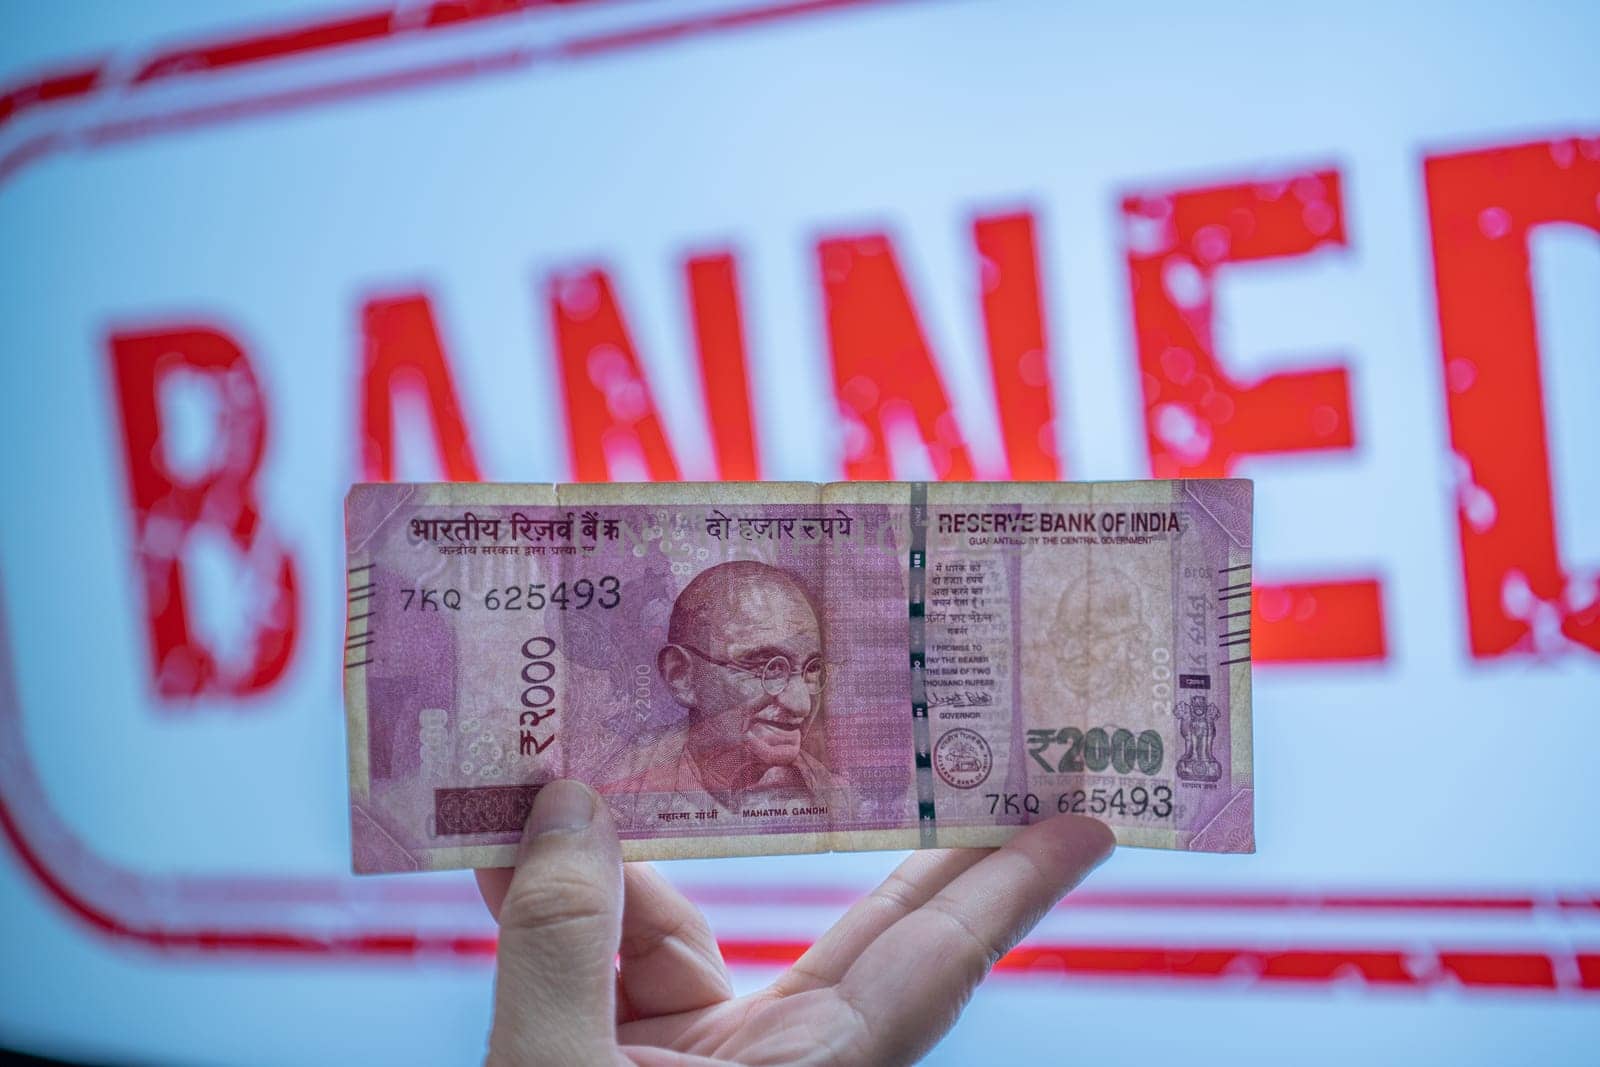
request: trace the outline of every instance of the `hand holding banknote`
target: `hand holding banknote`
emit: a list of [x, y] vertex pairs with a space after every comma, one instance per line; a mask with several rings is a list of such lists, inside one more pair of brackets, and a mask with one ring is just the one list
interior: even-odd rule
[[490, 1062], [497, 1065], [635, 1063], [909, 1063], [927, 1052], [953, 1024], [976, 984], [1054, 903], [1109, 855], [1115, 838], [1096, 820], [1065, 814], [1028, 826], [999, 849], [926, 850], [910, 857], [873, 893], [859, 902], [771, 986], [735, 999], [720, 952], [703, 915], [647, 864], [622, 865], [620, 843], [607, 806], [579, 782], [557, 781], [542, 788], [534, 799], [514, 869], [479, 870], [479, 887], [501, 927]]
[[347, 500], [348, 625], [344, 669], [349, 736], [352, 866], [363, 873], [509, 866], [534, 797], [554, 779], [582, 780], [603, 798], [627, 860], [912, 848], [993, 847], [1056, 814], [1088, 814], [1111, 826], [1121, 844], [1221, 853], [1254, 851], [1253, 760], [1250, 729], [1251, 485], [1227, 479], [1112, 483], [682, 483], [651, 485], [355, 485]]

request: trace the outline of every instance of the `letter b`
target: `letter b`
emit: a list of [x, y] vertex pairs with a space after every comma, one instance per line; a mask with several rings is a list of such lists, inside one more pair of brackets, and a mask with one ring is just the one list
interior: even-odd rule
[[[297, 597], [293, 561], [262, 520], [252, 484], [263, 453], [266, 413], [263, 397], [244, 350], [227, 335], [204, 326], [184, 325], [148, 332], [114, 333], [108, 340], [121, 415], [134, 521], [134, 548], [145, 597], [155, 690], [162, 697], [240, 696], [268, 689], [284, 672], [294, 645]], [[242, 638], [225, 654], [203, 641], [192, 623], [192, 604], [186, 599], [185, 554], [201, 531], [221, 536], [236, 552], [233, 606], [246, 616], [234, 629]], [[211, 400], [213, 433], [201, 455], [185, 455], [184, 443], [163, 421], [162, 391], [186, 380]]]

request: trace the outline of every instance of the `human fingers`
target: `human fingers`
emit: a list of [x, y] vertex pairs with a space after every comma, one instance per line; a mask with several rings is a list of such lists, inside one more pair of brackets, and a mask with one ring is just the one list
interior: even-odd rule
[[703, 914], [648, 863], [631, 863], [624, 866], [624, 899], [620, 953], [620, 981], [628, 1009], [624, 1018], [648, 1018], [694, 1010], [727, 1000], [732, 996], [731, 982], [719, 948]]
[[501, 906], [514, 874], [514, 867], [478, 869], [474, 871], [478, 889], [487, 909], [497, 923]]
[[1111, 854], [1115, 837], [1106, 825], [1084, 816], [1060, 815], [1025, 829], [1004, 846], [981, 860], [922, 905], [895, 923], [863, 951], [838, 985], [839, 995], [862, 1012], [877, 1062], [909, 1062], [926, 1051], [951, 1027], [972, 991], [996, 961], [1015, 945], [1059, 899]]
[[644, 1045], [623, 1045], [620, 1050], [626, 1059], [635, 1067], [727, 1067], [727, 1061], [720, 1059], [682, 1052], [653, 1045]]
[[602, 1063], [615, 1059], [615, 959], [619, 942], [622, 899], [620, 847], [606, 807], [588, 787], [573, 781], [555, 781], [541, 788], [534, 802], [519, 850], [517, 863], [498, 910], [499, 936], [493, 1029], [490, 1036], [489, 1063], [505, 1065]]
[[988, 849], [941, 849], [915, 852], [903, 862], [871, 893], [855, 903], [835, 925], [825, 932], [777, 982], [773, 988], [786, 995], [829, 986], [840, 980], [864, 949], [893, 924], [928, 901], [935, 894], [990, 853]]

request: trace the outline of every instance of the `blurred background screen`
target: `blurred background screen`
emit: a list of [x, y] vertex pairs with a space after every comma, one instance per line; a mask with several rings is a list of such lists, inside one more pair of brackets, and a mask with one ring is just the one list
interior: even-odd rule
[[[1600, 842], [1594, 786], [1600, 738], [1600, 20], [1590, 4], [1037, 4], [946, 0], [460, 0], [364, 6], [358, 0], [7, 4], [0, 11], [0, 987], [0, 1044], [38, 1054], [149, 1064], [475, 1062], [488, 1025], [493, 936], [469, 875], [350, 876], [339, 663], [344, 623], [341, 500], [351, 481], [939, 478], [1113, 479], [1232, 474], [1256, 479], [1255, 722], [1258, 854], [1247, 857], [1123, 850], [1001, 966], [931, 1062], [1504, 1062], [1591, 1062], [1600, 1039]], [[767, 980], [899, 858], [872, 854], [665, 864], [710, 915], [743, 988]]]

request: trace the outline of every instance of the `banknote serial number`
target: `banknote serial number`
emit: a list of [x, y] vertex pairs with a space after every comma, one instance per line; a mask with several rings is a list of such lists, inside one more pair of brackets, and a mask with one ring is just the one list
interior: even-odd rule
[[[488, 589], [481, 599], [482, 608], [492, 611], [580, 610], [592, 607], [611, 609], [621, 605], [620, 579], [606, 574], [597, 579], [583, 578], [555, 583], [534, 583]], [[467, 602], [457, 588], [401, 588], [403, 611], [437, 611], [443, 609], [459, 612]]]
[[[1141, 817], [1147, 813], [1158, 820], [1171, 817], [1174, 810], [1172, 789], [1165, 785], [1157, 785], [1149, 789], [1142, 786], [1110, 788], [1097, 786], [1089, 790], [1077, 789], [1057, 794], [1054, 803], [1056, 812], [1100, 815], [1110, 813], [1124, 816]], [[1040, 814], [1046, 802], [1036, 793], [985, 793], [984, 798], [990, 802], [990, 815]]]

